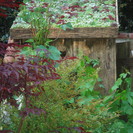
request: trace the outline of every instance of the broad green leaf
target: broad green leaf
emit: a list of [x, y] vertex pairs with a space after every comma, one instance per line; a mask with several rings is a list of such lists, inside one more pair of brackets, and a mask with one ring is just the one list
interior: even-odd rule
[[132, 96], [133, 98], [133, 92], [130, 92], [130, 96]]
[[69, 100], [69, 103], [74, 103], [74, 98], [71, 98], [71, 100]]
[[128, 133], [133, 133], [133, 127], [129, 129], [128, 128]]
[[122, 79], [120, 77], [115, 83], [113, 87], [112, 87], [110, 91], [112, 91], [110, 92], [114, 91], [119, 88], [119, 87], [122, 83]]
[[78, 102], [79, 100], [78, 104], [81, 106], [87, 104], [91, 103], [89, 102], [91, 101], [95, 98], [92, 96], [88, 96], [90, 97], [85, 98], [81, 96], [80, 98], [79, 96]]
[[106, 87], [102, 84], [99, 84], [100, 89], [101, 88], [105, 88]]
[[36, 51], [34, 50], [30, 47], [25, 47], [21, 50], [20, 54], [23, 55], [27, 56], [32, 55], [36, 55]]
[[47, 49], [44, 45], [40, 45], [35, 48], [37, 49]]
[[127, 73], [122, 73], [121, 75], [120, 73], [120, 78], [126, 78], [127, 77]]
[[33, 43], [34, 43], [34, 39], [29, 39], [24, 42]]
[[105, 102], [107, 102], [113, 100], [114, 96], [114, 93], [113, 95], [105, 96], [106, 97], [102, 100]]
[[73, 29], [73, 28], [70, 22], [67, 23], [60, 26], [63, 30], [69, 29]]
[[49, 46], [48, 51], [50, 52], [49, 57], [50, 59], [55, 60], [59, 60], [60, 58], [60, 54], [61, 54], [59, 50], [55, 47], [53, 46]]
[[128, 101], [131, 106], [133, 106], [133, 98], [129, 96], [128, 97]]
[[84, 59], [83, 61], [82, 59], [80, 63], [81, 67], [84, 67], [85, 65]]
[[121, 109], [120, 110], [125, 113], [129, 115], [133, 115], [133, 107], [129, 105], [128, 101], [124, 101], [123, 99], [121, 106]]
[[18, 96], [14, 95], [13, 97], [16, 101], [18, 98]]

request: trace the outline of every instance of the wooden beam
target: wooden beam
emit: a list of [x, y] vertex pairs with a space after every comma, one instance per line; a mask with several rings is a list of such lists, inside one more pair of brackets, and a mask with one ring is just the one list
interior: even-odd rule
[[[118, 28], [116, 27], [89, 27], [85, 28], [74, 28], [73, 30], [69, 29], [66, 30], [66, 31], [56, 28], [52, 28], [50, 31], [50, 36], [49, 34], [48, 38], [116, 38], [118, 35]], [[19, 29], [11, 29], [10, 31], [10, 35], [12, 39], [28, 39], [32, 37], [31, 30], [29, 29], [23, 29], [17, 28]]]

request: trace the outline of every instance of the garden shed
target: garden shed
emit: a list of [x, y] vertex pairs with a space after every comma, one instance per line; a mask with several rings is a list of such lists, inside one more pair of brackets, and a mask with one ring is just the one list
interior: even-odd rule
[[[7, 38], [9, 44], [1, 43], [1, 52], [3, 57], [1, 61], [0, 70], [1, 74], [0, 77], [1, 81], [0, 92], [0, 115], [0, 131], [5, 132], [7, 131], [20, 133], [23, 132], [38, 132], [42, 133], [53, 132], [70, 133], [82, 132], [86, 133], [93, 132], [97, 132], [101, 133], [108, 132], [116, 132], [133, 133], [133, 93], [131, 89], [131, 79], [127, 70], [128, 68], [133, 78], [133, 32], [132, 34], [133, 24], [125, 26], [125, 19], [128, 15], [123, 16], [122, 8], [125, 8], [125, 1], [130, 5], [131, 0], [63, 0], [23, 0], [20, 10], [10, 30], [9, 40]], [[130, 24], [130, 20], [129, 18], [128, 24]], [[121, 14], [118, 14], [118, 9]], [[120, 18], [124, 16], [123, 20]], [[78, 59], [74, 57], [80, 57]], [[127, 10], [131, 12], [132, 10]], [[123, 71], [123, 66], [125, 71]]]
[[[116, 43], [115, 41], [118, 35], [118, 18], [117, 1], [108, 0], [104, 1], [84, 0], [78, 2], [74, 0], [70, 1], [69, 2], [65, 0], [63, 1], [59, 0], [54, 2], [54, 4], [50, 2], [48, 3], [41, 3], [41, 1], [39, 6], [38, 4], [39, 2], [35, 0], [34, 2], [29, 2], [23, 9], [19, 14], [19, 17], [15, 20], [13, 25], [10, 31], [10, 35], [13, 40], [18, 43], [22, 44], [28, 39], [32, 38], [34, 33], [31, 31], [37, 30], [41, 30], [39, 29], [45, 26], [42, 25], [49, 25], [52, 21], [52, 24], [48, 38], [53, 39], [52, 45], [56, 46], [61, 52], [63, 56], [76, 56], [82, 53], [87, 56], [93, 59], [98, 59], [100, 62], [100, 68], [99, 75], [102, 80], [102, 84], [104, 85], [104, 88], [99, 88], [106, 93], [113, 86], [117, 76], [116, 71]], [[47, 8], [50, 12], [45, 12]], [[47, 13], [51, 13], [52, 10], [52, 14], [45, 14]], [[49, 7], [48, 5], [54, 5]], [[47, 22], [44, 20], [48, 20]], [[44, 29], [45, 32], [45, 27]]]
[[[100, 62], [100, 70], [99, 74], [103, 81], [103, 83], [105, 87], [104, 93], [106, 93], [113, 85], [116, 79], [116, 51], [115, 38], [117, 37], [118, 33], [118, 28], [114, 27], [108, 27], [104, 28], [100, 27], [101, 28], [90, 27], [92, 28], [74, 28], [73, 30], [69, 29], [65, 30], [67, 31], [56, 29], [57, 28], [51, 29], [51, 33], [49, 36], [49, 38], [53, 39], [52, 45], [55, 45], [63, 54], [64, 52], [64, 56], [76, 56], [81, 52], [83, 52], [84, 55], [88, 56], [93, 59], [98, 59]], [[24, 40], [31, 38], [31, 30], [29, 29], [11, 29], [10, 33], [11, 37], [11, 38], [15, 40], [15, 42], [24, 43]]]

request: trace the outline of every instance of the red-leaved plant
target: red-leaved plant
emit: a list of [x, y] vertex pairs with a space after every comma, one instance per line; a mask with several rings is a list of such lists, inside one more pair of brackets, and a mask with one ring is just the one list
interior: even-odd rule
[[10, 14], [9, 9], [10, 9], [18, 11], [20, 3], [21, 4], [22, 4], [22, 0], [0, 0], [0, 17], [5, 17], [10, 16]]
[[[22, 107], [20, 111], [20, 116], [21, 118], [18, 127], [17, 133], [20, 133], [22, 130], [23, 124], [26, 117], [27, 116], [32, 113], [32, 114], [41, 115], [43, 112], [44, 116], [47, 112], [44, 110], [33, 105], [32, 104], [30, 100], [30, 97], [34, 96], [36, 97], [40, 95], [44, 92], [44, 88], [41, 85], [41, 83], [46, 81], [48, 80], [52, 80], [59, 79], [60, 77], [56, 72], [55, 67], [54, 67], [56, 62], [60, 63], [61, 62], [66, 59], [63, 59], [59, 61], [54, 62], [53, 60], [47, 59], [47, 57], [42, 59], [36, 56], [34, 57], [30, 57], [25, 59], [23, 56], [19, 56], [16, 62], [10, 63], [3, 63], [3, 61], [0, 65], [0, 103], [1, 103], [5, 100], [13, 106], [18, 107], [17, 101], [12, 97], [14, 96], [18, 96], [23, 95], [23, 103]], [[69, 131], [74, 131], [74, 130], [80, 133], [88, 133], [81, 127], [57, 127], [57, 129], [58, 130], [50, 131], [51, 132], [61, 132], [58, 129], [64, 128]], [[6, 52], [7, 47], [18, 47], [22, 48], [22, 46], [14, 44], [6, 44], [0, 43], [0, 52], [3, 57], [4, 55], [7, 51]], [[2, 130], [0, 132], [5, 133], [11, 132], [13, 131], [7, 130]], [[76, 57], [69, 57], [68, 59], [72, 60], [77, 59]], [[18, 50], [15, 51], [18, 52]]]
[[[21, 117], [20, 124], [18, 128], [18, 133], [21, 132], [22, 127], [25, 117], [30, 113], [37, 114], [46, 113], [45, 111], [36, 107], [31, 105], [30, 100], [29, 101], [30, 96], [38, 96], [44, 91], [44, 87], [43, 89], [40, 84], [45, 81], [48, 80], [54, 80], [60, 78], [58, 74], [56, 72], [54, 66], [54, 62], [43, 58], [43, 60], [42, 60], [36, 56], [37, 57], [31, 57], [26, 59], [22, 56], [19, 56], [16, 62], [10, 63], [1, 63], [0, 66], [0, 103], [5, 100], [7, 100], [10, 104], [14, 106], [18, 106], [15, 99], [13, 97], [14, 95], [19, 96], [19, 95], [23, 95], [24, 99], [23, 104], [23, 108], [20, 112]], [[6, 48], [10, 46], [14, 47], [13, 46], [14, 44], [10, 45], [1, 43], [0, 46], [0, 52], [3, 57], [6, 52]]]

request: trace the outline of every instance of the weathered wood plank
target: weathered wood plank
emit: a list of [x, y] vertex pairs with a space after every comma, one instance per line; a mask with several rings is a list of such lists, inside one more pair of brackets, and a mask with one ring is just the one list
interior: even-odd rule
[[90, 53], [89, 56], [90, 57], [94, 59], [98, 59], [100, 62], [100, 66], [99, 77], [102, 78], [102, 82], [105, 87], [106, 88], [102, 90], [104, 94], [108, 92], [109, 89], [113, 86], [115, 81], [116, 81], [116, 50], [115, 39], [87, 39], [87, 44], [90, 49]]
[[[104, 94], [108, 92], [109, 89], [113, 86], [116, 79], [116, 50], [115, 39], [64, 39], [64, 48], [63, 46], [61, 51], [65, 50], [66, 50], [66, 56], [76, 56], [80, 54], [81, 52], [84, 55], [88, 56], [93, 59], [98, 59], [100, 62], [100, 68], [99, 75], [102, 79], [103, 80], [102, 83], [104, 84], [105, 88], [105, 89], [100, 88], [100, 91]], [[58, 45], [59, 41], [56, 41], [58, 42], [53, 44], [56, 46], [58, 47], [56, 48], [60, 48], [60, 46]], [[95, 88], [99, 88], [100, 87], [97, 87]]]
[[[54, 28], [51, 29], [51, 32], [49, 36], [47, 37], [50, 38], [116, 38], [118, 35], [118, 28], [114, 27], [92, 27], [88, 28], [88, 27], [86, 28], [74, 28], [73, 30], [69, 29], [68, 29], [65, 31], [60, 29]], [[21, 29], [23, 28], [19, 29], [20, 28], [16, 29], [11, 29], [10, 31], [10, 35], [12, 39], [27, 39], [32, 37], [31, 30], [32, 29]]]

